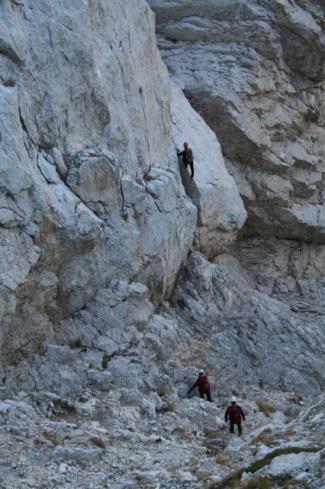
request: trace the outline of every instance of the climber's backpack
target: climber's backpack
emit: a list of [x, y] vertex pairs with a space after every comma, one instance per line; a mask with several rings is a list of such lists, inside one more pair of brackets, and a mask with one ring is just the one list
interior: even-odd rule
[[193, 163], [193, 154], [191, 149], [189, 148], [187, 148], [184, 152], [183, 161], [185, 165], [190, 164], [188, 163]]
[[235, 405], [233, 410], [232, 413], [232, 419], [235, 423], [239, 423], [241, 420], [241, 408], [239, 406]]

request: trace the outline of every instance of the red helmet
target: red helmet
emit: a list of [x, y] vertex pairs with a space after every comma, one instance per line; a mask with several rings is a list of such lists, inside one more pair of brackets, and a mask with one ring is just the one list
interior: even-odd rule
[[187, 149], [189, 145], [187, 144], [189, 143], [185, 142], [184, 141], [183, 146], [186, 150]]

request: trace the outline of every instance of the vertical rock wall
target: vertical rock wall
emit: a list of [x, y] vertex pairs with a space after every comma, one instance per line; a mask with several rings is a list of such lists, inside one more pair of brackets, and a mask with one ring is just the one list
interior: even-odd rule
[[[324, 6], [322, 1], [290, 1], [237, 0], [233, 1], [149, 0], [156, 14], [158, 43], [172, 78], [182, 88], [189, 101], [213, 130], [219, 139], [227, 167], [235, 180], [246, 207], [248, 217], [234, 246], [225, 250], [230, 254], [216, 256], [215, 265], [210, 265], [199, 255], [192, 257], [179, 282], [176, 303], [177, 315], [184, 318], [183, 327], [197, 332], [197, 341], [204, 335], [209, 340], [209, 349], [202, 363], [217, 371], [220, 378], [237, 385], [245, 378], [249, 382], [307, 392], [317, 392], [324, 387], [324, 377], [319, 374], [325, 355], [322, 343], [324, 324], [323, 314], [325, 265], [324, 254], [325, 207], [324, 200], [325, 183], [324, 58]], [[203, 168], [210, 146], [199, 151], [197, 166]], [[238, 367], [243, 376], [235, 375]]]
[[324, 76], [325, 45], [324, 36], [324, 5], [322, 1], [296, 1], [278, 0], [270, 2], [259, 0], [214, 1], [208, 0], [199, 2], [179, 0], [172, 1], [150, 0], [149, 3], [156, 12], [161, 52], [170, 72], [180, 83], [194, 108], [200, 113], [219, 138], [228, 166], [237, 183], [248, 212], [246, 232], [250, 234], [257, 233], [312, 242], [324, 242], [325, 215], [324, 198], [325, 175], [324, 158], [325, 123]]
[[[5, 363], [30, 353], [60, 333], [60, 324], [85, 307], [101, 288], [109, 287], [115, 280], [136, 280], [147, 285], [150, 299], [157, 305], [170, 294], [181, 266], [192, 244], [197, 220], [197, 207], [185, 193], [179, 171], [171, 125], [169, 76], [156, 47], [154, 15], [144, 1], [62, 1], [57, 2], [30, 0], [23, 2], [4, 0], [0, 6], [0, 236], [1, 350]], [[231, 183], [231, 191], [240, 209], [225, 234], [240, 227], [244, 211], [235, 185]], [[211, 229], [219, 227], [218, 218], [204, 216], [200, 216]], [[202, 132], [209, 138], [210, 131], [206, 127]], [[232, 178], [222, 169], [230, 183]], [[188, 106], [189, 118], [193, 116]]]

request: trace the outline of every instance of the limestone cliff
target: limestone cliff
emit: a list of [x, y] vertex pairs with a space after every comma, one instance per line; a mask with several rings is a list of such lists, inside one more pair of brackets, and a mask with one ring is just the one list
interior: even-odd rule
[[157, 15], [159, 42], [163, 57], [171, 73], [181, 85], [194, 108], [201, 114], [218, 136], [229, 168], [237, 183], [248, 212], [245, 234], [263, 234], [285, 238], [324, 243], [325, 237], [324, 177], [324, 142], [325, 138], [324, 101], [324, 68], [325, 64], [324, 5], [322, 1], [299, 1], [277, 0], [270, 2], [262, 0], [244, 0], [226, 1], [204, 0], [197, 2], [182, 0], [149, 0]]
[[[220, 228], [223, 241], [243, 224], [245, 212], [235, 184], [224, 168], [221, 154], [218, 149], [202, 182], [205, 203], [193, 205], [182, 186], [174, 143], [180, 144], [187, 123], [201, 125], [203, 139], [206, 132], [217, 149], [216, 138], [193, 111], [185, 106], [186, 116], [177, 116], [186, 102], [182, 94], [177, 95], [177, 106], [173, 107], [179, 133], [174, 139], [171, 125], [170, 86], [167, 71], [156, 48], [153, 14], [144, 1], [84, 2], [65, 2], [29, 1], [22, 3], [6, 0], [0, 4], [1, 108], [0, 128], [1, 228], [1, 353], [14, 359], [43, 346], [44, 340], [52, 341], [56, 332], [60, 332], [60, 322], [80, 310], [114, 279], [137, 280], [148, 286], [150, 297], [156, 305], [171, 292], [181, 265], [185, 260], [193, 240], [199, 206], [202, 225], [212, 233]], [[214, 215], [221, 198], [216, 189], [227, 194], [222, 203], [224, 217]], [[218, 239], [207, 238], [212, 255], [218, 248]], [[223, 172], [221, 182], [215, 183], [218, 167]], [[209, 246], [201, 241], [201, 249]]]
[[[236, 378], [236, 368], [241, 367], [250, 383], [252, 372], [263, 383], [280, 385], [286, 389], [318, 390], [313, 381], [323, 387], [324, 284], [325, 177], [324, 156], [325, 127], [324, 114], [324, 24], [322, 2], [260, 1], [225, 1], [203, 0], [199, 2], [150, 0], [157, 17], [158, 43], [173, 80], [181, 86], [192, 106], [198, 111], [213, 130], [220, 141], [227, 168], [234, 177], [248, 213], [248, 217], [234, 246], [224, 255], [219, 254], [214, 268], [196, 258], [184, 273], [185, 279], [180, 285], [181, 304], [185, 305], [185, 318], [202, 326], [209, 339], [211, 356], [216, 342], [217, 369], [223, 372], [227, 365], [235, 364], [230, 378]], [[204, 147], [198, 154], [198, 166], [204, 162], [209, 150]], [[207, 288], [197, 293], [203, 276]], [[314, 347], [308, 342], [313, 337]]]
[[[155, 15], [144, 0], [0, 0], [0, 446], [0, 485], [7, 489], [38, 488], [154, 488], [169, 489], [219, 487], [248, 488], [252, 477], [269, 489], [287, 484], [318, 489], [324, 448], [319, 425], [323, 423], [324, 353], [325, 279], [323, 59], [324, 51], [322, 1], [206, 0], [149, 0], [157, 16], [158, 41], [165, 64], [156, 46]], [[247, 417], [243, 439], [231, 438], [223, 423], [224, 410], [232, 394], [239, 396]], [[213, 404], [185, 394], [201, 368], [207, 369], [213, 388]], [[195, 155], [194, 181], [175, 153], [187, 139]]]

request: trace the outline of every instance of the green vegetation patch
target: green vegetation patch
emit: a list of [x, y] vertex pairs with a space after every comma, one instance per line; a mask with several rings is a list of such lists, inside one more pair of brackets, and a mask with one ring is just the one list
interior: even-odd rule
[[[250, 465], [248, 467], [242, 468], [230, 474], [221, 481], [213, 484], [209, 486], [209, 489], [236, 489], [240, 488], [249, 489], [255, 489], [255, 486], [245, 486], [240, 485], [240, 481], [241, 477], [244, 472], [253, 474], [271, 463], [274, 458], [284, 455], [302, 453], [315, 453], [321, 450], [323, 447], [286, 447], [273, 450], [261, 459], [254, 462]], [[274, 486], [267, 486], [268, 482], [275, 484], [279, 487], [289, 487], [288, 482], [293, 478], [289, 475], [285, 475], [283, 476], [279, 476], [275, 478], [256, 477], [255, 481], [257, 480], [265, 485], [256, 486], [256, 489], [267, 489]]]
[[82, 342], [80, 338], [71, 338], [69, 341], [69, 347], [72, 349], [81, 348], [82, 346]]
[[247, 472], [254, 473], [256, 472], [265, 466], [270, 464], [274, 458], [278, 457], [282, 455], [293, 454], [304, 452], [314, 453], [320, 450], [320, 448], [310, 447], [303, 448], [301, 447], [287, 447], [281, 448], [275, 450], [271, 452], [261, 459], [257, 461], [252, 463], [245, 471]]

